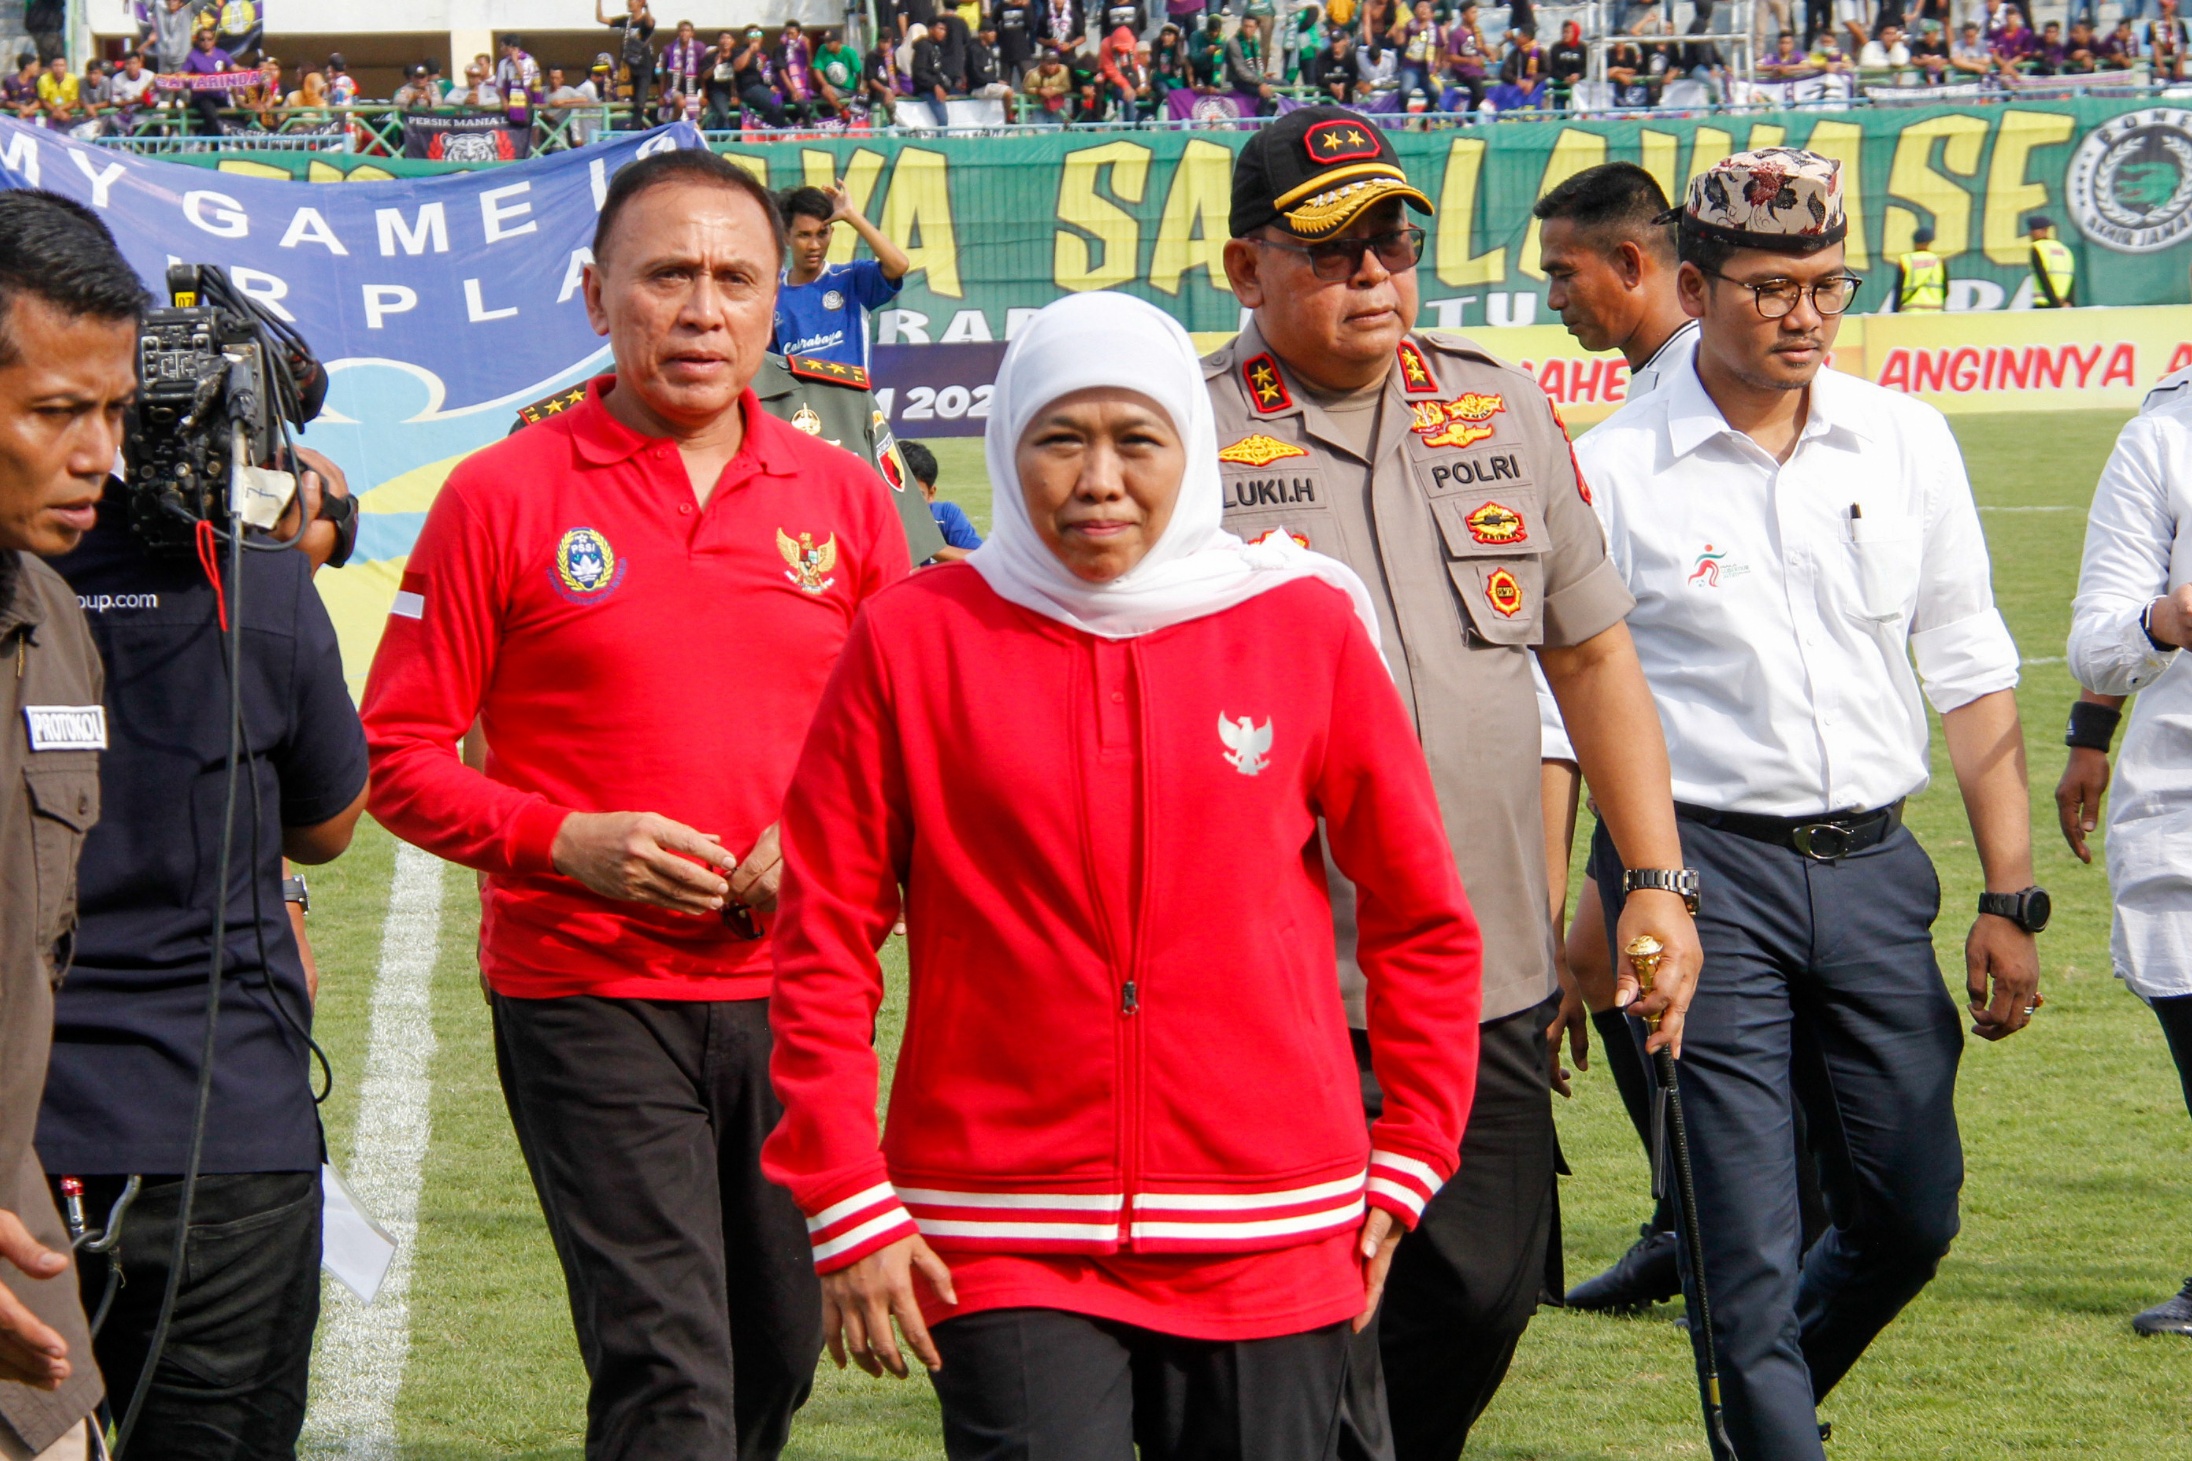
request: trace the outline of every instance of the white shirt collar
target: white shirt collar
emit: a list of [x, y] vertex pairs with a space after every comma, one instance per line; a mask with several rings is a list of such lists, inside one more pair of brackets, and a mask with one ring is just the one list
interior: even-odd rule
[[[1668, 426], [1668, 440], [1677, 456], [1687, 455], [1716, 437], [1743, 435], [1730, 426], [1702, 384], [1694, 357], [1667, 382], [1662, 395]], [[1873, 435], [1862, 419], [1862, 412], [1846, 390], [1848, 382], [1830, 367], [1822, 367], [1812, 382], [1807, 420], [1798, 440], [1805, 441], [1837, 430], [1867, 440]]]

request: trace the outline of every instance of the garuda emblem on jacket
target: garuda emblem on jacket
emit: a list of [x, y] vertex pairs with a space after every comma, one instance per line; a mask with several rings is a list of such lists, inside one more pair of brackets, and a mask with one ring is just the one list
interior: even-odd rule
[[1243, 775], [1255, 776], [1268, 766], [1268, 755], [1273, 742], [1272, 722], [1268, 719], [1259, 728], [1248, 715], [1232, 721], [1221, 712], [1218, 722], [1218, 733], [1225, 748], [1224, 758]]
[[786, 576], [802, 590], [811, 594], [821, 594], [834, 585], [834, 578], [829, 577], [837, 564], [837, 546], [833, 535], [817, 546], [809, 533], [800, 533], [796, 540], [779, 528], [776, 533], [777, 548], [788, 566]]

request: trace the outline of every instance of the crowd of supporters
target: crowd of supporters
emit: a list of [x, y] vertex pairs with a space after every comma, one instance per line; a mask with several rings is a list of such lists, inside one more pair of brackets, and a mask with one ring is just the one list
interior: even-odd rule
[[[386, 99], [364, 96], [338, 51], [288, 77], [283, 61], [259, 48], [224, 45], [213, 0], [158, 0], [140, 45], [118, 61], [88, 60], [79, 74], [64, 55], [26, 49], [0, 85], [0, 113], [86, 136], [159, 127], [205, 133], [338, 131], [361, 103], [404, 111], [500, 112], [551, 147], [586, 143], [604, 129], [688, 120], [707, 129], [1016, 123], [1062, 124], [1208, 117], [1275, 113], [1287, 101], [1334, 101], [1374, 112], [1484, 113], [1572, 105], [1623, 108], [1730, 101], [1742, 58], [1729, 39], [1750, 36], [1753, 80], [1767, 83], [1841, 79], [1900, 87], [1995, 86], [2017, 79], [2128, 73], [2152, 83], [2184, 80], [2191, 35], [2175, 0], [2129, 0], [2109, 30], [2092, 0], [2073, 0], [2068, 19], [2033, 24], [2028, 0], [1687, 0], [1631, 0], [1571, 8], [1542, 36], [1532, 0], [1487, 7], [1478, 0], [1160, 0], [926, 0], [880, 0], [864, 51], [838, 26], [782, 25], [708, 31], [688, 18], [659, 27], [646, 0], [596, 1], [606, 48], [546, 65], [513, 33], [451, 78], [437, 60], [416, 62]], [[1585, 31], [1590, 16], [1608, 17], [1603, 36]], [[955, 112], [953, 102], [990, 102], [994, 107]]]

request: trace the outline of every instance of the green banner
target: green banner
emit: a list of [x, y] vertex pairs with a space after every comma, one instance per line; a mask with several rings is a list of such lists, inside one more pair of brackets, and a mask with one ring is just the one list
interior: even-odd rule
[[[1850, 266], [1869, 275], [1909, 248], [1915, 228], [1932, 225], [1961, 308], [2008, 308], [2030, 291], [2025, 218], [2044, 211], [2077, 254], [2080, 304], [2184, 303], [2192, 257], [2192, 111], [2086, 98], [1961, 107], [1878, 108], [1659, 121], [1546, 119], [1393, 134], [1411, 176], [1439, 206], [1421, 275], [1425, 325], [1460, 329], [1548, 320], [1531, 203], [1571, 173], [1610, 159], [1640, 163], [1674, 195], [1693, 173], [1735, 150], [1787, 143], [1841, 158], [1851, 214]], [[1011, 310], [1039, 307], [1064, 292], [1116, 287], [1157, 302], [1194, 330], [1233, 330], [1241, 313], [1222, 272], [1232, 161], [1246, 134], [1220, 131], [1069, 134], [1031, 131], [1000, 138], [850, 138], [728, 148], [777, 187], [846, 176], [854, 200], [913, 256], [915, 268], [882, 337], [914, 343], [1004, 338]], [[1884, 279], [1860, 296], [1860, 310], [1878, 309]], [[840, 230], [840, 250], [851, 257], [850, 230]]]
[[[2192, 111], [2119, 100], [2009, 101], [1985, 106], [1886, 107], [1660, 120], [1524, 120], [1393, 134], [1410, 174], [1439, 205], [1422, 273], [1423, 325], [1460, 329], [1547, 321], [1532, 202], [1568, 175], [1606, 160], [1636, 161], [1675, 194], [1694, 172], [1735, 150], [1786, 143], [1841, 158], [1851, 214], [1849, 265], [1868, 275], [1910, 247], [1913, 230], [1930, 224], [1950, 270], [1953, 307], [1998, 310], [2030, 297], [2025, 218], [2046, 212], [2078, 256], [2079, 304], [2176, 304], [2192, 298]], [[1029, 129], [991, 138], [853, 136], [723, 148], [776, 188], [846, 177], [853, 200], [911, 255], [915, 269], [879, 337], [911, 344], [1004, 339], [1014, 310], [1037, 308], [1065, 292], [1117, 287], [1159, 303], [1193, 330], [1233, 330], [1240, 313], [1222, 272], [1233, 156], [1247, 134], [1227, 131], [1082, 133]], [[203, 158], [209, 165], [321, 182], [444, 171], [440, 165], [394, 159], [260, 153]], [[850, 259], [856, 240], [841, 229], [834, 257]], [[1876, 311], [1884, 284], [1874, 283], [1857, 308]]]

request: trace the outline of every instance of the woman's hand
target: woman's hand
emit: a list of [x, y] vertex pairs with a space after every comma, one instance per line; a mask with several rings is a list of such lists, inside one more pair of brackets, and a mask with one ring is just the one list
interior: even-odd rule
[[[902, 1380], [910, 1371], [895, 1341], [891, 1321], [894, 1316], [915, 1356], [932, 1372], [941, 1369], [943, 1363], [926, 1328], [914, 1290], [913, 1270], [918, 1269], [947, 1305], [957, 1305], [949, 1268], [918, 1234], [887, 1245], [850, 1266], [822, 1277], [823, 1325], [828, 1352], [841, 1370], [848, 1357], [869, 1375], [880, 1376], [885, 1369]], [[1382, 1286], [1384, 1267], [1377, 1268], [1377, 1281]]]
[[1359, 1253], [1364, 1265], [1365, 1283], [1365, 1307], [1352, 1324], [1353, 1332], [1359, 1333], [1367, 1327], [1375, 1315], [1395, 1251], [1404, 1233], [1390, 1213], [1381, 1207], [1371, 1207], [1360, 1231]]

